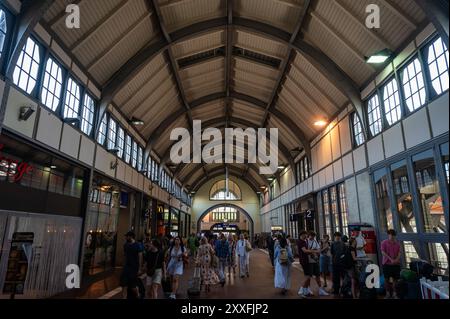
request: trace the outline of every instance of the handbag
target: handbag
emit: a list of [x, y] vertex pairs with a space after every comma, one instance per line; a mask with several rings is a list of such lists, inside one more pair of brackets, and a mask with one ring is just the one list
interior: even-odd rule
[[147, 275], [150, 277], [152, 277], [154, 274], [156, 270], [157, 263], [160, 255], [160, 254], [159, 250], [158, 253], [156, 257], [154, 266], [152, 268], [148, 268], [148, 264], [147, 267]]
[[252, 249], [251, 245], [249, 241], [246, 241], [245, 248], [246, 252], [248, 252], [252, 251]]
[[182, 256], [183, 266], [186, 268], [189, 264], [189, 257], [187, 255], [183, 254]]
[[172, 291], [172, 283], [170, 279], [170, 277], [165, 277], [167, 278], [163, 278], [161, 283], [164, 293], [171, 293]]
[[212, 254], [211, 263], [211, 267], [213, 268], [217, 268], [219, 264], [219, 258], [217, 256], [213, 255]]
[[[309, 254], [308, 255], [308, 262], [311, 263], [318, 263], [319, 261], [319, 256], [317, 254], [313, 253]], [[320, 247], [317, 242], [317, 241], [312, 242], [310, 246], [309, 242], [308, 240], [308, 249], [311, 250], [320, 248]]]

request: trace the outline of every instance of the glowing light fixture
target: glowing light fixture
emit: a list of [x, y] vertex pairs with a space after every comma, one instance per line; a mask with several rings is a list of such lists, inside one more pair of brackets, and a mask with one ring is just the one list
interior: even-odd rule
[[145, 124], [145, 122], [141, 120], [134, 117], [130, 120], [130, 123], [136, 126], [141, 126]]
[[328, 123], [327, 121], [323, 120], [316, 120], [318, 121], [314, 122], [314, 125], [318, 127], [323, 127], [327, 125]]
[[366, 63], [371, 64], [380, 64], [385, 62], [391, 56], [392, 52], [388, 49], [384, 49], [380, 51], [376, 53], [375, 53], [366, 59]]

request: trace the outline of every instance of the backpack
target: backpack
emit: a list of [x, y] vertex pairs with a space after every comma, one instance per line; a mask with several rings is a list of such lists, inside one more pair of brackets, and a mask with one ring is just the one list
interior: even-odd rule
[[354, 263], [353, 257], [352, 257], [350, 249], [347, 246], [344, 250], [343, 254], [339, 257], [339, 262], [341, 266], [345, 269], [350, 269], [353, 267]]
[[279, 257], [279, 261], [281, 265], [287, 265], [289, 261], [288, 254], [288, 252], [286, 248], [281, 248], [280, 251]]

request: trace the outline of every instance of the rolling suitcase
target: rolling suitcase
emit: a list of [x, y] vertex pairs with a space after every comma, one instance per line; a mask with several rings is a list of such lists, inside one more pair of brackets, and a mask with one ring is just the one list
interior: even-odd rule
[[201, 271], [199, 267], [197, 267], [194, 269], [194, 273], [192, 278], [189, 282], [189, 286], [187, 292], [188, 296], [191, 297], [196, 297], [200, 295], [201, 289], [201, 277], [200, 273]]

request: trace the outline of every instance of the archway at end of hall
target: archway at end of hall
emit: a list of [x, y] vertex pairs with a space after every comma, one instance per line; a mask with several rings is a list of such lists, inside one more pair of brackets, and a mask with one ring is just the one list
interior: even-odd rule
[[[237, 232], [248, 232], [249, 238], [251, 238], [254, 234], [254, 222], [252, 218], [248, 212], [244, 209], [236, 205], [228, 203], [221, 203], [212, 206], [205, 210], [199, 217], [197, 221], [197, 232], [201, 232], [206, 230], [211, 231], [211, 226], [215, 224], [221, 224], [222, 228], [227, 232], [227, 228], [232, 229], [237, 229], [236, 233]], [[204, 220], [206, 217], [212, 218], [209, 226]], [[206, 229], [202, 229], [202, 224], [206, 224], [204, 228]]]

